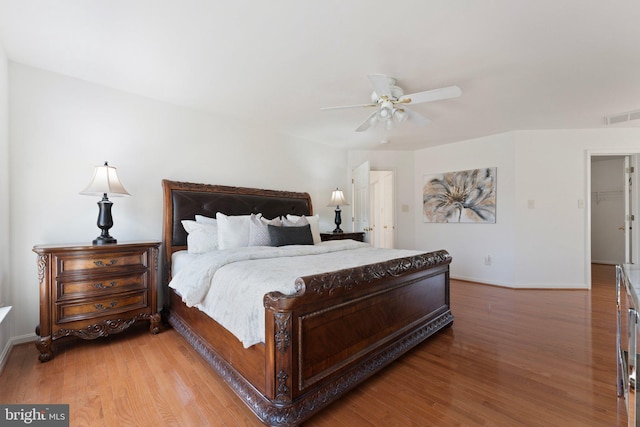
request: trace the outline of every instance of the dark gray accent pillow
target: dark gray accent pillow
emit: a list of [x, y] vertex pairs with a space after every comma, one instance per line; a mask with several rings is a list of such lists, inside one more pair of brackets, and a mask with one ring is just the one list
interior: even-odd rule
[[268, 228], [272, 246], [301, 245], [312, 245], [314, 244], [310, 226], [309, 224], [297, 227], [285, 227], [270, 225], [269, 223]]

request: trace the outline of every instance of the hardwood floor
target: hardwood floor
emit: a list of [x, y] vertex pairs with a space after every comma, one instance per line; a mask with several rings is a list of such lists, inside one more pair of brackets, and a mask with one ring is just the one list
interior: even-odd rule
[[[452, 280], [451, 296], [454, 325], [421, 345], [307, 422], [305, 426], [486, 426], [616, 426], [626, 424], [624, 404], [616, 398], [615, 333], [615, 272], [612, 266], [594, 265], [592, 290], [513, 290]], [[131, 332], [93, 341], [71, 341], [59, 344], [53, 361], [42, 364], [38, 361], [38, 352], [32, 343], [14, 347], [0, 378], [0, 403], [70, 403], [71, 426], [257, 426], [262, 425], [188, 344], [172, 328], [152, 337], [144, 324]]]

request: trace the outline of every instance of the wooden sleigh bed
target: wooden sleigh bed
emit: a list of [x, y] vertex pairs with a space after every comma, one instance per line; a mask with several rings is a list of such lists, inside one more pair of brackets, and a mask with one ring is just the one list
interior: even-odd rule
[[171, 258], [173, 253], [187, 248], [187, 235], [181, 224], [182, 219], [193, 219], [196, 214], [212, 217], [219, 211], [231, 216], [261, 212], [267, 219], [287, 214], [312, 215], [312, 203], [308, 193], [300, 193], [187, 183], [163, 180], [164, 204], [163, 239], [164, 250], [163, 283], [166, 292], [164, 312], [167, 320], [202, 356], [264, 424], [275, 426], [298, 425], [432, 335], [454, 322], [449, 303], [449, 265], [452, 257], [445, 251], [438, 251], [355, 268], [299, 278], [296, 283], [297, 293], [291, 297], [273, 291], [264, 296], [266, 330], [264, 343], [245, 348], [235, 336], [197, 308], [188, 308], [168, 284], [171, 279]]

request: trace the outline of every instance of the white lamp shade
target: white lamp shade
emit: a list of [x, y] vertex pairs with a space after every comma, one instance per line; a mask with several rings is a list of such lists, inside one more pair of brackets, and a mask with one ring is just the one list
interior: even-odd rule
[[116, 168], [112, 166], [109, 166], [106, 161], [103, 166], [96, 166], [94, 172], [92, 180], [89, 184], [80, 194], [85, 195], [100, 195], [107, 194], [113, 196], [126, 196], [130, 195], [123, 186], [118, 178]]
[[348, 204], [342, 191], [338, 189], [334, 190], [332, 194], [330, 202], [327, 206], [348, 206]]

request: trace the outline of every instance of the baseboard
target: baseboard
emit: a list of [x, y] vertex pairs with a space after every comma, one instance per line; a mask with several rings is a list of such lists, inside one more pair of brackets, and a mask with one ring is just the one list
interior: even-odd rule
[[0, 355], [0, 374], [1, 374], [7, 361], [11, 351], [14, 346], [25, 343], [33, 342], [37, 339], [37, 335], [34, 333], [30, 333], [32, 334], [28, 334], [16, 337], [13, 337], [8, 340], [5, 347]]
[[25, 343], [34, 342], [35, 342], [38, 337], [35, 333], [29, 333], [31, 334], [27, 334], [11, 338], [12, 345], [17, 345]]
[[513, 288], [512, 284], [507, 284], [493, 281], [489, 281], [482, 279], [475, 278], [456, 275], [456, 276], [452, 275], [451, 274], [450, 279], [455, 280], [478, 283], [479, 284], [495, 286], [509, 288]]
[[492, 281], [487, 281], [487, 280], [469, 277], [450, 275], [451, 280], [457, 280], [476, 283], [478, 284], [494, 286], [512, 289], [541, 289], [560, 290], [575, 289], [579, 290], [588, 289], [587, 284], [565, 284], [533, 283], [522, 286], [515, 286], [512, 284], [508, 284]]

